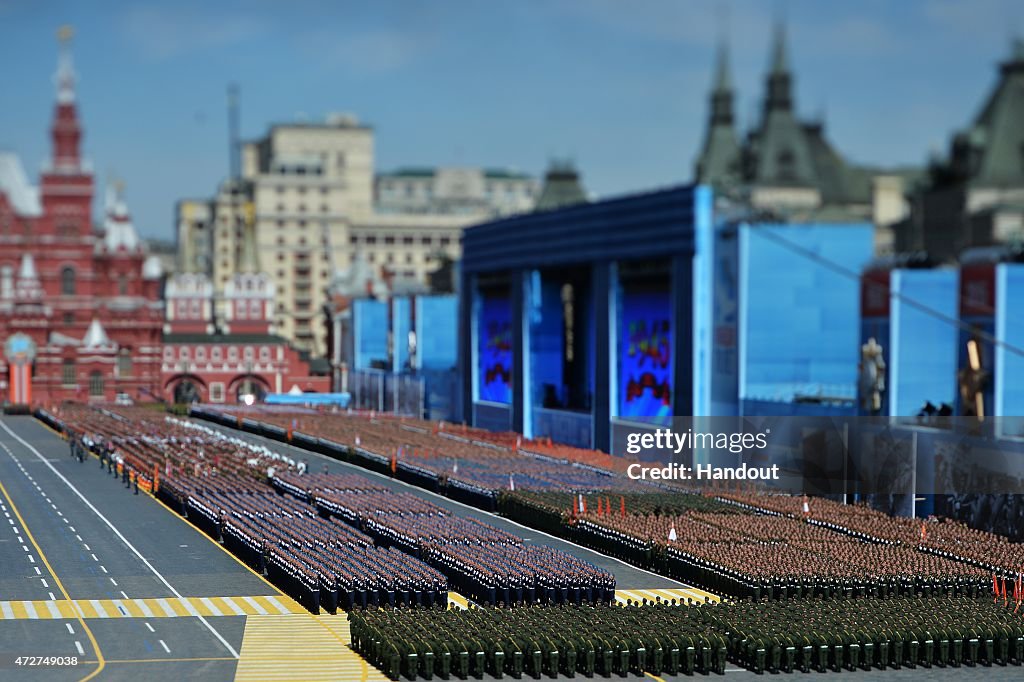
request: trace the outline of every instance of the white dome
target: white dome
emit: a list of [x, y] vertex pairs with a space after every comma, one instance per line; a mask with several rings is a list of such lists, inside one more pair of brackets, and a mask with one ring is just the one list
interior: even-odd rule
[[149, 255], [143, 263], [142, 274], [143, 278], [147, 280], [154, 280], [159, 279], [163, 276], [164, 272], [162, 263], [159, 257], [155, 255]]

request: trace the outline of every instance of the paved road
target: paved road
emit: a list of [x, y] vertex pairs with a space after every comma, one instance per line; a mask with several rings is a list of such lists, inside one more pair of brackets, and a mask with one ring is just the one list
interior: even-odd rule
[[[9, 612], [18, 601], [32, 601], [34, 613], [4, 613], [0, 625], [0, 679], [81, 679], [105, 661], [100, 679], [232, 679], [245, 625], [245, 616], [201, 617], [156, 617], [53, 618], [52, 605], [65, 606], [71, 599], [84, 606], [96, 602], [126, 604], [128, 600], [215, 596], [273, 595], [278, 593], [190, 526], [144, 494], [136, 496], [100, 469], [95, 458], [82, 463], [70, 459], [67, 444], [40, 423], [28, 417], [4, 417], [0, 421], [0, 534], [0, 607]], [[77, 656], [82, 663], [75, 669], [18, 669], [11, 664], [9, 654]]]
[[[95, 612], [91, 604], [123, 604], [136, 614], [138, 603], [174, 602], [176, 593], [198, 605], [197, 598], [279, 594], [180, 518], [146, 495], [135, 496], [100, 469], [95, 458], [82, 463], [69, 459], [67, 444], [39, 423], [29, 418], [5, 417], [0, 420], [0, 609], [14, 609], [16, 619], [0, 612], [0, 680], [81, 680], [97, 669], [97, 646], [105, 662], [99, 680], [232, 680], [237, 672], [248, 679], [267, 679], [267, 672], [285, 663], [260, 660], [266, 649], [256, 638], [245, 637], [254, 655], [244, 675], [235, 655], [242, 646], [245, 616], [195, 617], [46, 618], [46, 604], [60, 604], [62, 613], [72, 599], [87, 614]], [[355, 467], [247, 434], [246, 439], [264, 443], [291, 456], [308, 457], [317, 471], [326, 460], [330, 471], [356, 471], [431, 500], [444, 507], [497, 525], [533, 541], [554, 545], [614, 571], [622, 587], [643, 589], [679, 587], [679, 583], [655, 576], [565, 542]], [[857, 672], [858, 678], [1020, 680], [1020, 667]], [[321, 635], [322, 642], [312, 643], [318, 628], [294, 638], [298, 626], [316, 622], [304, 617], [282, 633], [277, 625], [269, 641], [290, 641], [294, 679], [315, 679], [299, 670], [302, 659], [321, 660], [337, 640]], [[86, 662], [73, 669], [25, 669], [12, 666], [10, 654], [76, 656]], [[360, 667], [350, 662], [332, 667], [324, 679], [363, 679]], [[28, 616], [23, 603], [35, 604], [37, 619]], [[731, 666], [728, 677], [750, 674]], [[343, 618], [333, 626], [343, 631]], [[305, 652], [300, 642], [311, 642]]]

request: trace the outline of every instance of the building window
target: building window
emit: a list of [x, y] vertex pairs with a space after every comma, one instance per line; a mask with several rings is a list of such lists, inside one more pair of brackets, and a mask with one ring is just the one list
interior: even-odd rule
[[210, 382], [210, 398], [211, 402], [223, 402], [224, 398], [224, 382]]
[[260, 348], [259, 358], [261, 362], [268, 362], [270, 359], [270, 351], [269, 347], [264, 346]]
[[128, 284], [127, 275], [121, 273], [118, 277], [118, 293], [120, 296], [124, 296], [128, 294]]
[[238, 361], [238, 348], [233, 346], [229, 348], [228, 357], [230, 361]]
[[222, 352], [220, 346], [216, 346], [212, 348], [211, 355], [213, 361], [220, 361], [222, 357]]
[[104, 395], [104, 381], [102, 373], [97, 370], [95, 370], [90, 373], [89, 384], [89, 390], [90, 396], [96, 397]]
[[449, 245], [451, 241], [450, 237], [445, 236], [440, 238], [440, 245], [443, 246], [447, 246]]
[[121, 349], [118, 356], [117, 361], [118, 377], [131, 377], [133, 370], [132, 357], [129, 349]]
[[0, 298], [9, 299], [13, 297], [14, 285], [14, 266], [6, 265], [0, 268]]
[[369, 235], [365, 237], [365, 243], [369, 245], [373, 245], [376, 244], [376, 236], [374, 235]]
[[404, 236], [402, 242], [403, 240], [403, 244], [408, 245], [413, 245], [414, 243], [414, 237], [412, 236]]
[[206, 352], [204, 347], [198, 347], [195, 353], [196, 360], [199, 362], [205, 362], [206, 356]]
[[76, 384], [76, 371], [75, 360], [70, 358], [63, 359], [62, 370], [62, 382], [65, 386]]
[[392, 236], [385, 236], [384, 239], [384, 243], [387, 245], [393, 245], [395, 242], [395, 238]]
[[69, 266], [63, 268], [61, 271], [61, 291], [63, 295], [75, 295], [76, 291], [76, 276], [74, 268]]
[[63, 325], [68, 326], [73, 325], [75, 321], [75, 316], [73, 312], [64, 312], [63, 315]]

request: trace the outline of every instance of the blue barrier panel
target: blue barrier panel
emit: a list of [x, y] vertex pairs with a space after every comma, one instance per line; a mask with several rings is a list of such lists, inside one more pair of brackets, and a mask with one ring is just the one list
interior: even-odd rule
[[767, 401], [790, 401], [801, 395], [819, 395], [852, 400], [856, 394], [857, 368], [859, 357], [859, 280], [845, 273], [859, 273], [871, 257], [873, 248], [873, 228], [869, 225], [760, 225], [741, 226], [739, 236], [740, 336], [740, 395], [744, 400]]
[[457, 317], [458, 313], [458, 298], [452, 294], [444, 296], [425, 296], [416, 298], [416, 314], [418, 367], [424, 370], [448, 370], [456, 366], [458, 349], [457, 339], [458, 331]]
[[372, 300], [358, 300], [353, 303], [355, 360], [355, 370], [364, 370], [373, 368], [380, 369], [386, 367], [388, 359], [387, 337], [388, 331], [387, 304]]

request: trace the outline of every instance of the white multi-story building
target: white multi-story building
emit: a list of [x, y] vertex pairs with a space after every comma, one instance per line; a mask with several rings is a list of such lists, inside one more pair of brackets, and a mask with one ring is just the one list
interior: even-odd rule
[[525, 212], [533, 209], [538, 192], [538, 182], [532, 176], [512, 170], [451, 167], [432, 168], [405, 168], [377, 175], [376, 186], [377, 209], [380, 213], [455, 214], [493, 217]]
[[338, 272], [350, 268], [357, 254], [385, 279], [402, 281], [405, 289], [421, 285], [444, 258], [457, 259], [462, 228], [497, 216], [532, 210], [538, 191], [536, 180], [517, 172], [445, 167], [426, 171], [401, 171], [374, 177], [374, 131], [348, 115], [332, 115], [323, 123], [274, 124], [264, 137], [241, 145], [241, 176], [224, 182], [211, 201], [181, 201], [178, 206], [178, 243], [180, 272], [206, 273], [214, 288], [214, 299], [221, 300], [240, 263], [245, 225], [253, 223], [261, 270], [270, 276], [275, 294], [272, 331], [319, 357], [326, 354], [326, 330], [321, 321], [328, 288]]

